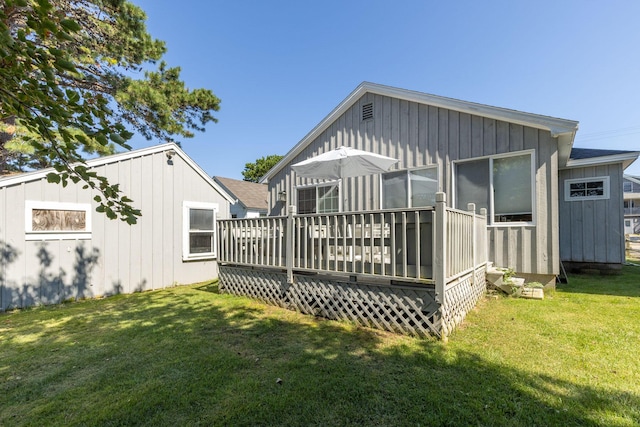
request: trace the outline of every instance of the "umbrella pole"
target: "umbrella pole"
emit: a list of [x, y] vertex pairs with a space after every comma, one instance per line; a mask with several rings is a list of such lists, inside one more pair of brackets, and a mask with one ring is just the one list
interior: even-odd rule
[[286, 245], [286, 258], [287, 280], [288, 284], [293, 284], [293, 257], [294, 235], [294, 216], [296, 212], [296, 205], [289, 205], [287, 213], [287, 222]]

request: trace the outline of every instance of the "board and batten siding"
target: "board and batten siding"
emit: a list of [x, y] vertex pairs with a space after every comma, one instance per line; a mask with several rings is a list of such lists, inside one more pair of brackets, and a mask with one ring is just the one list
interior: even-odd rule
[[[560, 256], [563, 261], [582, 263], [620, 264], [625, 262], [624, 219], [622, 215], [614, 214], [623, 210], [623, 176], [622, 165], [614, 164], [566, 169], [560, 171], [559, 194], [560, 205], [559, 210], [561, 243]], [[565, 180], [597, 177], [609, 177], [609, 198], [597, 200], [575, 200], [565, 201]]]
[[[499, 266], [512, 268], [521, 273], [557, 275], [559, 267], [559, 243], [557, 211], [558, 201], [558, 152], [557, 141], [548, 131], [378, 94], [366, 93], [335, 120], [294, 158], [269, 179], [271, 215], [285, 215], [286, 202], [279, 202], [277, 196], [282, 191], [286, 191], [289, 203], [294, 203], [295, 187], [320, 182], [293, 176], [290, 165], [343, 145], [396, 158], [400, 162], [391, 170], [399, 170], [436, 165], [438, 169], [438, 190], [447, 193], [447, 205], [453, 206], [453, 171], [454, 161], [534, 149], [535, 165], [535, 224], [520, 226], [488, 226], [490, 251], [489, 259]], [[346, 178], [342, 184], [343, 211], [375, 210], [380, 208], [380, 175]], [[361, 121], [362, 105], [373, 103], [373, 120]]]
[[[95, 211], [97, 204], [93, 199], [96, 193], [71, 183], [65, 187], [49, 183], [43, 178], [0, 188], [0, 309], [57, 303], [72, 298], [84, 298], [164, 288], [178, 283], [182, 284], [214, 279], [218, 274], [216, 260], [182, 261], [183, 229], [183, 201], [217, 203], [219, 207], [218, 218], [228, 218], [228, 202], [187, 163], [178, 155], [169, 162], [163, 151], [109, 163], [91, 168], [101, 175], [106, 176], [112, 184], [118, 182], [123, 193], [134, 200], [133, 206], [142, 210], [142, 215], [136, 224], [131, 226], [120, 220], [110, 220]], [[47, 240], [33, 241], [25, 239], [25, 204], [26, 200], [91, 204], [90, 214], [92, 222], [91, 238], [82, 240]]]

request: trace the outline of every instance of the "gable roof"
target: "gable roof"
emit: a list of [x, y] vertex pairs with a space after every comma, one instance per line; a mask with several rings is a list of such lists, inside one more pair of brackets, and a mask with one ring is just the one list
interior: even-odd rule
[[628, 175], [624, 174], [623, 177], [625, 179], [640, 185], [640, 176], [636, 176]]
[[[166, 143], [149, 147], [97, 158], [86, 161], [86, 165], [90, 168], [101, 166], [107, 164], [119, 162], [156, 153], [173, 151], [173, 154], [178, 156], [184, 160], [190, 167], [227, 200], [231, 203], [235, 203], [235, 199], [223, 188], [217, 183], [198, 165], [175, 143]], [[13, 175], [0, 178], [0, 187], [5, 187], [17, 184], [38, 180], [45, 178], [48, 173], [56, 171], [52, 168], [47, 168], [41, 170]]]
[[328, 115], [285, 155], [260, 181], [265, 183], [301, 152], [329, 127], [337, 118], [350, 108], [366, 93], [376, 94], [447, 109], [536, 128], [550, 131], [553, 137], [558, 137], [559, 145], [559, 154], [562, 164], [568, 160], [575, 135], [578, 128], [578, 121], [557, 118], [465, 101], [414, 91], [367, 82], [363, 82]]
[[264, 211], [268, 211], [268, 189], [267, 185], [241, 180], [214, 176], [213, 179], [229, 192], [233, 196], [247, 209], [256, 209]]
[[573, 148], [569, 159], [566, 164], [566, 168], [581, 167], [615, 163], [622, 163], [624, 170], [637, 159], [640, 154], [640, 152], [633, 151], [602, 149], [578, 148]]

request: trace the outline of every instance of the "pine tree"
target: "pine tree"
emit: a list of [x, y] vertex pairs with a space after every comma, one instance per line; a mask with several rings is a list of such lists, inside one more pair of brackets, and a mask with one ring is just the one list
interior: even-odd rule
[[130, 149], [127, 143], [134, 130], [149, 139], [172, 141], [179, 137], [192, 137], [194, 131], [203, 131], [206, 123], [218, 121], [212, 114], [219, 109], [220, 100], [208, 89], [189, 90], [180, 78], [180, 68], [168, 66], [161, 58], [166, 51], [165, 43], [150, 36], [145, 27], [146, 16], [141, 9], [125, 0], [0, 0], [0, 119], [5, 125], [0, 130], [0, 167], [6, 163], [11, 141], [32, 163], [53, 166], [57, 172], [48, 175], [49, 182], [66, 183], [84, 181], [87, 188], [94, 188], [101, 193], [95, 197], [99, 204], [98, 209], [110, 218], [118, 218], [134, 224], [140, 212], [131, 206], [131, 200], [121, 193], [117, 185], [87, 169], [82, 153], [113, 151], [114, 147]]

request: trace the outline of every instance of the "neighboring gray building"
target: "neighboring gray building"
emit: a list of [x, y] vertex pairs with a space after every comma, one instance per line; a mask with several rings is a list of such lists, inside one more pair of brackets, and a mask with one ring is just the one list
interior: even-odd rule
[[268, 209], [268, 198], [269, 194], [267, 185], [241, 180], [214, 176], [213, 179], [219, 184], [231, 195], [235, 198], [235, 202], [230, 206], [231, 218], [254, 218], [267, 215]]
[[75, 184], [71, 182], [65, 187], [47, 182], [46, 175], [53, 170], [45, 170], [0, 178], [0, 310], [61, 302], [65, 300], [157, 289], [180, 284], [192, 283], [216, 278], [218, 274], [216, 259], [216, 218], [229, 218], [229, 206], [233, 199], [175, 144], [170, 143], [87, 161], [88, 167], [117, 184], [142, 212], [137, 224], [131, 226], [121, 220], [109, 220], [105, 215], [96, 212], [95, 191], [81, 189], [84, 183]]
[[[607, 263], [622, 263], [624, 259], [622, 232], [622, 197], [613, 187], [622, 185], [622, 170], [638, 156], [637, 152], [608, 156], [603, 154], [588, 161], [571, 157], [578, 122], [474, 103], [365, 82], [360, 85], [326, 117], [286, 154], [283, 159], [261, 179], [269, 185], [270, 215], [285, 215], [287, 204], [297, 205], [298, 213], [316, 213], [338, 211], [375, 211], [380, 209], [432, 205], [436, 191], [446, 192], [448, 206], [464, 209], [470, 201], [488, 210], [489, 259], [500, 267], [508, 267], [532, 279], [550, 282], [559, 274], [561, 259], [565, 259], [567, 246], [571, 248], [569, 259]], [[331, 181], [304, 179], [292, 172], [291, 165], [340, 146], [347, 146], [400, 159], [397, 165], [390, 173]], [[579, 204], [577, 191], [571, 201], [565, 201], [563, 189], [579, 178], [596, 178], [606, 176], [610, 204], [608, 208], [585, 198]], [[606, 242], [606, 256], [591, 256], [594, 249], [585, 247], [590, 241], [594, 245]], [[589, 236], [578, 245], [572, 242], [578, 235]], [[594, 215], [602, 221], [584, 221]]]
[[560, 230], [560, 256], [567, 270], [580, 269], [584, 267], [604, 269], [613, 268], [617, 270], [625, 261], [624, 216], [623, 208], [623, 172], [638, 156], [638, 152], [614, 150], [573, 148], [569, 159], [560, 169], [559, 192]]
[[623, 175], [624, 213], [624, 224], [625, 234], [640, 234], [640, 177], [628, 175]]

